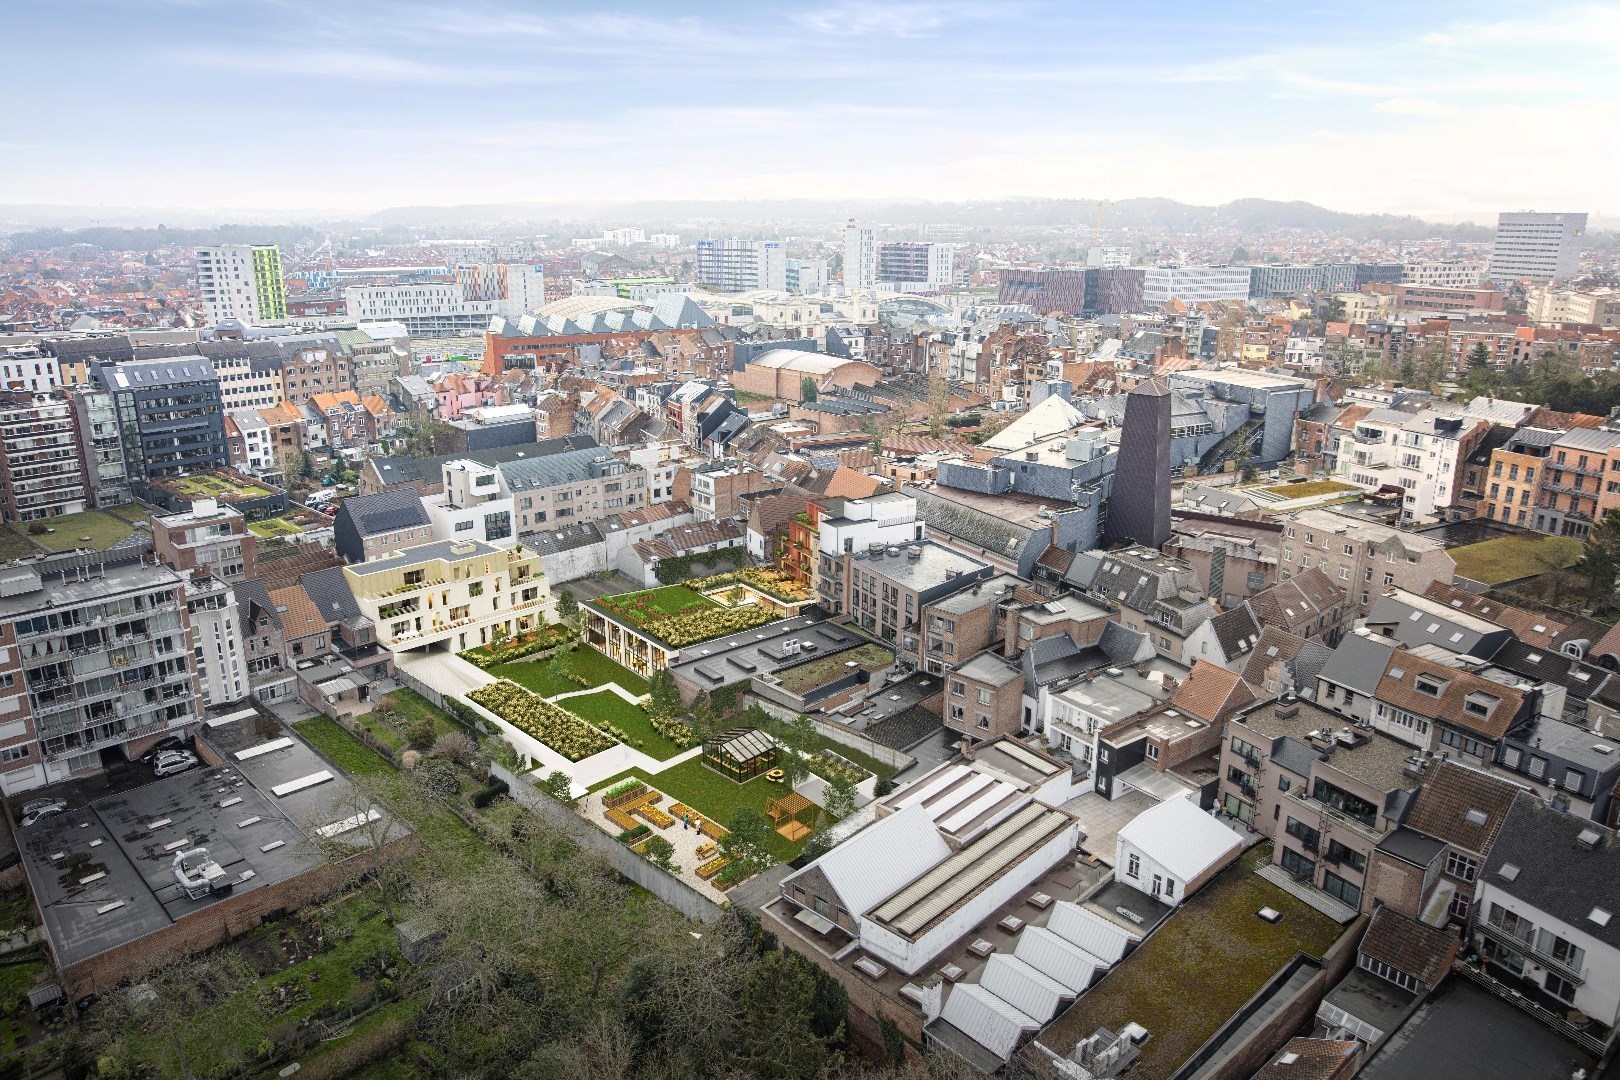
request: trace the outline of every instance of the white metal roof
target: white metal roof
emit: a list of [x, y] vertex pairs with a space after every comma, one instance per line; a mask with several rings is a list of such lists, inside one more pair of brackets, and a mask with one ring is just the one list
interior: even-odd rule
[[1029, 926], [1021, 932], [1014, 955], [1076, 994], [1083, 992], [1089, 987], [1098, 969], [1107, 966], [1103, 961], [1045, 927]]
[[976, 984], [959, 984], [953, 988], [944, 1002], [941, 1018], [1006, 1062], [1017, 1047], [1023, 1032], [1037, 1030], [1041, 1024], [1005, 1001]]
[[1128, 944], [1141, 938], [1099, 915], [1070, 901], [1060, 901], [1053, 906], [1048, 922], [1048, 929], [1110, 966], [1123, 958]]
[[861, 915], [885, 897], [895, 894], [949, 856], [950, 849], [935, 827], [928, 813], [920, 805], [912, 805], [869, 825], [809, 865], [819, 867], [852, 914]]
[[1056, 1014], [1061, 1002], [1076, 995], [1070, 989], [1013, 955], [997, 953], [990, 957], [980, 975], [980, 985], [1027, 1015], [1043, 1023], [1050, 1021]]
[[[1190, 800], [1177, 798], [1168, 800], [1144, 811], [1118, 831], [1115, 851], [1122, 852], [1126, 845], [1133, 847], [1164, 867], [1183, 881], [1191, 881], [1212, 867], [1222, 863], [1241, 846], [1240, 837]], [[1116, 866], [1124, 865], [1123, 854], [1116, 857]]]

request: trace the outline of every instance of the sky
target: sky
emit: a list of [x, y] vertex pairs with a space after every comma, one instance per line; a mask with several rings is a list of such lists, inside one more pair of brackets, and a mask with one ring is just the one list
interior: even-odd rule
[[7, 124], [0, 131], [0, 203], [366, 211], [403, 205], [790, 197], [974, 200], [1022, 196], [1093, 198], [1164, 197], [1205, 205], [1246, 197], [1305, 200], [1342, 210], [1486, 221], [1505, 208], [1620, 213], [1620, 6], [1475, 2], [1268, 3], [987, 0], [801, 0], [797, 3], [415, 2], [408, 0], [6, 0]]

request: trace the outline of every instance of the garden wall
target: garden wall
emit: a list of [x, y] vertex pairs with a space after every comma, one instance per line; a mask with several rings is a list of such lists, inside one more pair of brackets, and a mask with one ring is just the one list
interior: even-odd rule
[[[833, 741], [861, 752], [898, 770], [904, 769], [916, 761], [913, 757], [901, 751], [876, 742], [844, 727], [812, 716], [812, 720], [819, 733]], [[801, 714], [755, 695], [750, 695], [765, 712], [779, 719], [790, 721], [795, 719]]]
[[583, 818], [569, 807], [543, 794], [525, 779], [497, 764], [491, 764], [491, 775], [499, 777], [509, 785], [511, 797], [562, 829], [583, 846], [602, 854], [620, 874], [688, 917], [708, 923], [718, 922], [723, 909], [682, 880], [658, 868]]

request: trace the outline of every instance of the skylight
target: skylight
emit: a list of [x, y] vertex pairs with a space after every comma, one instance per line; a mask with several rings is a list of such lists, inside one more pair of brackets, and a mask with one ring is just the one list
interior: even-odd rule
[[1478, 827], [1484, 826], [1488, 820], [1487, 813], [1478, 809], [1470, 809], [1465, 816], [1466, 821], [1471, 825]]
[[1500, 877], [1505, 880], [1510, 882], [1515, 881], [1520, 872], [1520, 868], [1516, 865], [1511, 863], [1504, 863], [1497, 872]]
[[1607, 926], [1611, 918], [1611, 912], [1599, 907], [1594, 907], [1588, 915], [1588, 920], [1599, 926]]

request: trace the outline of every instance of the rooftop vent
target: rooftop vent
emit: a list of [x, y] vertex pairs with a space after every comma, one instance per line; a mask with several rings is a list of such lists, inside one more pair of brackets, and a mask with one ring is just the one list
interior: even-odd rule
[[1602, 834], [1597, 830], [1588, 828], [1581, 831], [1576, 838], [1576, 843], [1580, 846], [1589, 850], [1596, 849], [1602, 838]]

